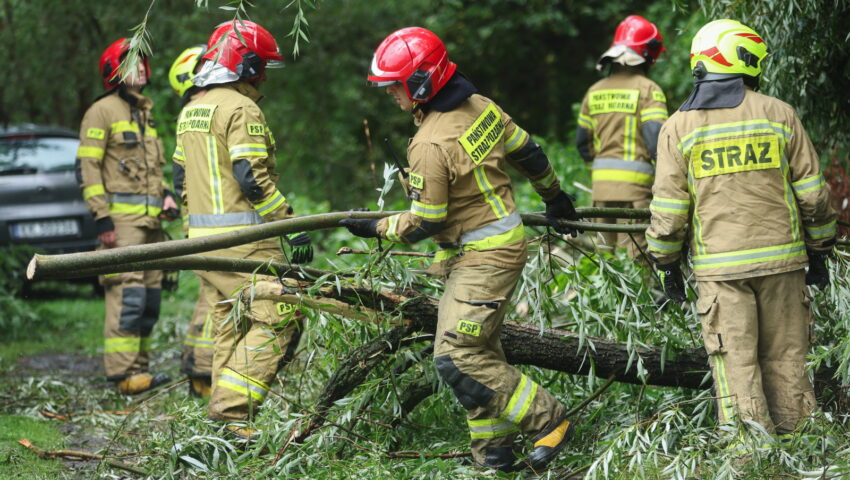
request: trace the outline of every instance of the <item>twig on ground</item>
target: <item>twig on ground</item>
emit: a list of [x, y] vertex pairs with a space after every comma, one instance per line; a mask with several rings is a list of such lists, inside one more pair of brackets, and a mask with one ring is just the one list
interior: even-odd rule
[[84, 451], [74, 450], [42, 450], [37, 448], [27, 439], [21, 439], [17, 442], [40, 457], [48, 459], [59, 459], [71, 461], [79, 461], [100, 460], [110, 466], [116, 468], [131, 472], [145, 477], [150, 476], [149, 472], [143, 469], [115, 460], [105, 458], [104, 455]]

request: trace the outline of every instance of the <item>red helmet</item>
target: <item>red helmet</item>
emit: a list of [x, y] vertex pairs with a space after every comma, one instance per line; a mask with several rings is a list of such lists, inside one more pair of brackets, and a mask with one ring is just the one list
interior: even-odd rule
[[375, 51], [367, 80], [371, 86], [385, 86], [396, 83], [404, 85], [408, 98], [416, 102], [426, 102], [432, 99], [449, 80], [456, 70], [456, 64], [449, 60], [445, 45], [432, 31], [419, 27], [407, 27], [394, 32], [384, 39]]
[[[99, 65], [99, 69], [101, 73], [105, 90], [109, 90], [121, 83], [121, 79], [118, 74], [118, 68], [125, 55], [129, 49], [130, 44], [127, 38], [120, 38], [105, 49], [100, 58]], [[150, 65], [147, 57], [143, 55], [142, 60], [145, 67], [147, 80], [150, 80]]]
[[655, 25], [639, 15], [631, 15], [624, 19], [618, 26], [615, 32], [614, 39], [612, 46], [623, 45], [633, 50], [646, 60], [650, 64], [654, 63], [662, 52], [666, 50], [663, 45], [663, 38]]
[[220, 24], [214, 31], [210, 37], [207, 46], [207, 53], [201, 58], [213, 61], [235, 73], [243, 80], [254, 80], [259, 78], [266, 67], [274, 68], [282, 66], [284, 58], [280, 54], [278, 46], [275, 39], [269, 31], [254, 22], [246, 20], [236, 20]]

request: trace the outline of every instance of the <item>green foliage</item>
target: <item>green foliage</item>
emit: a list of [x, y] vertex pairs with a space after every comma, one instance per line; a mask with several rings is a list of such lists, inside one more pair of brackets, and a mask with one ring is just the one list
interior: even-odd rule
[[764, 37], [770, 51], [761, 84], [764, 91], [789, 103], [796, 109], [814, 142], [823, 149], [838, 147], [846, 153], [850, 136], [850, 69], [850, 38], [846, 21], [850, 13], [850, 0], [816, 0], [798, 1], [764, 0], [733, 1], [727, 0], [700, 0], [701, 4], [709, 19], [730, 18], [738, 20], [754, 29]]

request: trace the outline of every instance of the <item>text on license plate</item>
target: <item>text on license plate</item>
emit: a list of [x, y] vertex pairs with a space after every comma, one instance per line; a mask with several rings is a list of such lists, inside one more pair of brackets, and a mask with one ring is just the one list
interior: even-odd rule
[[78, 235], [80, 231], [80, 227], [77, 219], [62, 219], [58, 220], [51, 220], [28, 222], [24, 222], [11, 225], [11, 233], [13, 238], [23, 239], [32, 238], [42, 238]]

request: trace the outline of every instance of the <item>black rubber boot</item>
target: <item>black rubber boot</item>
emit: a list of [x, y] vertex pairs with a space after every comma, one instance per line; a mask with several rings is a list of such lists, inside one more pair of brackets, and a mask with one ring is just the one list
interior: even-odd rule
[[538, 473], [546, 469], [547, 465], [551, 462], [566, 445], [573, 435], [574, 426], [568, 419], [562, 419], [556, 426], [545, 431], [536, 438], [534, 444], [534, 449], [529, 455], [526, 461], [531, 468]]
[[525, 465], [516, 463], [516, 457], [511, 446], [501, 446], [499, 447], [488, 447], [485, 452], [485, 458], [484, 463], [480, 466], [484, 468], [496, 470], [503, 472], [515, 472], [523, 469]]

